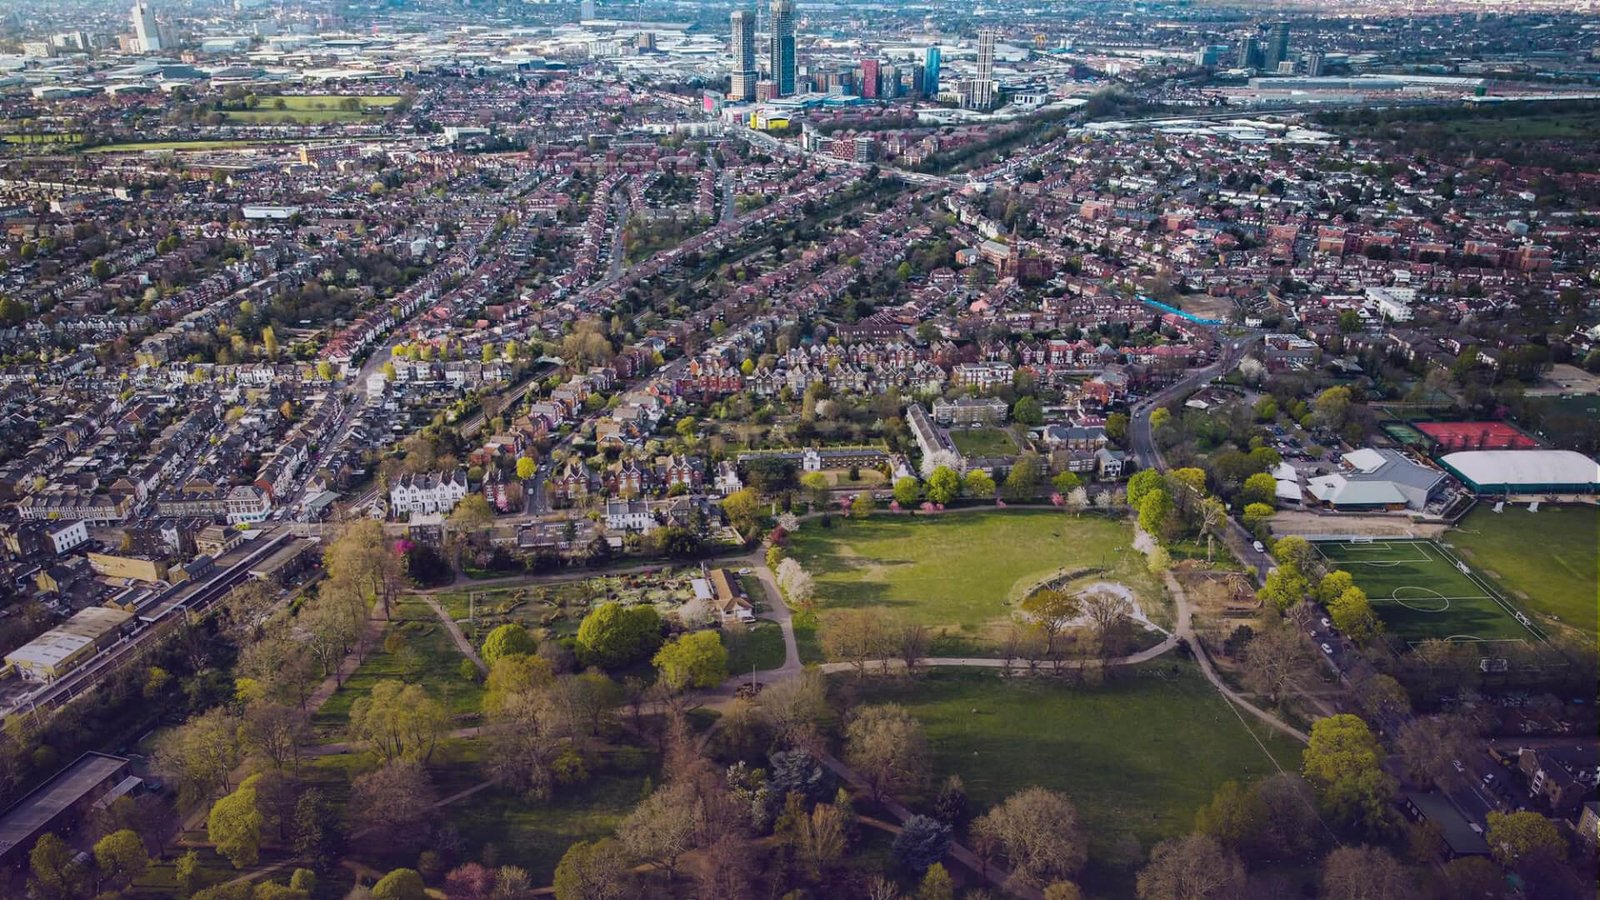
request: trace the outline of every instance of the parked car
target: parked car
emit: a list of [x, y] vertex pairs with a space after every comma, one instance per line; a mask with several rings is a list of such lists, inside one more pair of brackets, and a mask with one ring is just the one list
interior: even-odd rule
[[1333, 652], [1332, 647], [1327, 643], [1322, 643], [1320, 646], [1321, 650], [1326, 654], [1331, 656]]

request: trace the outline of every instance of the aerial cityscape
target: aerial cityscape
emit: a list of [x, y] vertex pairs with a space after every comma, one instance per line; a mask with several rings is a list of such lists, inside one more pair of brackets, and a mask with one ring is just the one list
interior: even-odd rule
[[1594, 900], [1600, 869], [1600, 10], [1597, 0], [895, 4], [609, 0], [0, 0], [0, 899], [517, 900], [1080, 900]]

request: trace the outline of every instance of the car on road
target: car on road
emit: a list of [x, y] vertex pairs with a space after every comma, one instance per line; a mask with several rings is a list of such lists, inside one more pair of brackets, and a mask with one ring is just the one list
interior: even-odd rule
[[1331, 656], [1333, 652], [1331, 645], [1327, 643], [1323, 643], [1319, 646], [1323, 653]]
[[1259, 553], [1265, 553], [1265, 548], [1264, 543], [1258, 540], [1253, 542], [1252, 546], [1255, 551]]
[[753, 570], [748, 567], [737, 569], [737, 574], [742, 575], [740, 576], [752, 574]]
[[1482, 779], [1482, 783], [1487, 787], [1493, 788], [1495, 785], [1496, 778], [1494, 773], [1490, 772], [1491, 773], [1485, 773]]
[[1331, 620], [1327, 617], [1322, 617], [1320, 620], [1320, 624], [1325, 628], [1331, 628]]
[[1465, 767], [1462, 761], [1458, 759], [1456, 759], [1451, 761], [1456, 772], [1461, 773], [1465, 771]]

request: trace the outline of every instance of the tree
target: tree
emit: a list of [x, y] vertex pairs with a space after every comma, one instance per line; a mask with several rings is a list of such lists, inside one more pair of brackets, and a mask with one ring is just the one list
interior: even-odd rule
[[618, 836], [622, 843], [636, 858], [658, 864], [666, 869], [669, 883], [674, 879], [678, 859], [694, 846], [696, 823], [695, 809], [697, 800], [693, 784], [683, 781], [676, 781], [658, 788], [629, 814], [618, 829]]
[[1310, 665], [1312, 657], [1301, 629], [1280, 622], [1265, 629], [1251, 639], [1245, 650], [1243, 675], [1246, 685], [1252, 690], [1265, 694], [1272, 703], [1277, 703], [1285, 686], [1294, 675]]
[[765, 688], [756, 698], [756, 706], [771, 727], [779, 746], [793, 746], [814, 730], [832, 714], [823, 677], [819, 671], [810, 668], [803, 671], [799, 677], [779, 681]]
[[481, 648], [480, 654], [485, 664], [492, 669], [498, 661], [506, 657], [515, 655], [530, 656], [537, 652], [537, 643], [525, 627], [516, 623], [505, 623], [493, 629], [485, 639]]
[[425, 884], [421, 876], [416, 870], [408, 868], [399, 868], [391, 871], [376, 882], [371, 889], [371, 896], [376, 900], [426, 900], [428, 895]]
[[1243, 521], [1246, 528], [1253, 529], [1272, 518], [1275, 514], [1275, 507], [1265, 503], [1249, 503], [1243, 509]]
[[1382, 623], [1371, 606], [1366, 594], [1361, 588], [1352, 586], [1344, 591], [1328, 605], [1330, 619], [1339, 631], [1358, 644], [1366, 644], [1382, 632]]
[[1401, 900], [1415, 895], [1415, 887], [1409, 874], [1393, 856], [1379, 848], [1362, 846], [1345, 846], [1334, 849], [1324, 860], [1321, 877], [1323, 900]]
[[1002, 489], [1004, 499], [1011, 502], [1029, 502], [1037, 495], [1041, 468], [1039, 457], [1032, 453], [1025, 453], [1018, 457], [1008, 473]]
[[730, 522], [742, 533], [752, 533], [762, 509], [760, 497], [754, 487], [747, 487], [731, 493], [722, 499], [721, 505]]
[[1065, 496], [1082, 488], [1082, 478], [1077, 474], [1067, 470], [1056, 475], [1051, 480], [1053, 489], [1058, 493]]
[[1155, 489], [1144, 495], [1137, 507], [1139, 527], [1158, 540], [1164, 539], [1172, 530], [1174, 507], [1170, 496], [1165, 490]]
[[819, 635], [820, 644], [828, 659], [853, 663], [859, 675], [864, 675], [866, 661], [885, 655], [888, 645], [886, 628], [882, 616], [876, 610], [864, 608], [848, 608], [836, 612], [823, 622]]
[[175, 884], [181, 896], [191, 896], [199, 886], [203, 870], [198, 850], [190, 849], [174, 861], [174, 878]]
[[776, 571], [776, 581], [786, 600], [791, 606], [802, 609], [810, 608], [815, 592], [814, 578], [794, 559], [784, 559], [778, 565]]
[[1208, 900], [1233, 897], [1244, 884], [1245, 867], [1238, 857], [1226, 849], [1213, 838], [1202, 834], [1191, 834], [1182, 837], [1163, 841], [1152, 850], [1150, 861], [1137, 877], [1137, 895], [1140, 900]]
[[1257, 598], [1263, 602], [1268, 603], [1281, 612], [1303, 601], [1311, 589], [1310, 582], [1293, 566], [1281, 565], [1269, 571], [1266, 581], [1256, 594]]
[[1352, 393], [1349, 387], [1337, 386], [1326, 389], [1318, 395], [1313, 403], [1314, 419], [1317, 425], [1332, 431], [1337, 431], [1343, 428], [1347, 421], [1352, 403]]
[[297, 858], [305, 861], [318, 871], [325, 871], [337, 857], [341, 849], [342, 835], [338, 826], [338, 814], [320, 789], [313, 787], [304, 791], [296, 801], [291, 830], [292, 848]]
[[936, 862], [929, 866], [920, 883], [916, 896], [916, 900], [954, 900], [954, 883], [948, 872], [942, 864]]
[[1030, 625], [1044, 637], [1046, 654], [1051, 657], [1056, 656], [1057, 642], [1067, 628], [1082, 612], [1082, 603], [1077, 595], [1066, 591], [1050, 588], [1041, 588], [1026, 597], [1019, 605]]
[[711, 688], [726, 680], [728, 655], [717, 632], [708, 630], [682, 635], [664, 645], [654, 656], [652, 662], [658, 672], [659, 679], [676, 693], [690, 687]]
[[921, 499], [922, 491], [921, 482], [913, 476], [906, 476], [896, 480], [893, 486], [893, 493], [894, 499], [902, 508], [911, 508]]
[[1172, 419], [1172, 415], [1170, 410], [1164, 407], [1159, 407], [1152, 411], [1149, 417], [1150, 425], [1152, 429], [1158, 431], [1170, 425]]
[[985, 500], [991, 499], [995, 496], [996, 484], [993, 478], [986, 472], [980, 469], [973, 469], [967, 473], [964, 479], [964, 491], [966, 495], [976, 499]]
[[823, 506], [827, 504], [830, 496], [831, 486], [826, 475], [821, 472], [809, 472], [801, 477], [800, 484], [810, 495], [811, 503], [815, 506]]
[[576, 637], [576, 647], [581, 663], [607, 669], [620, 668], [649, 657], [661, 644], [661, 623], [659, 615], [653, 606], [643, 605], [625, 607], [613, 601], [596, 606], [581, 622]]
[[593, 842], [579, 841], [571, 845], [561, 859], [554, 874], [554, 895], [557, 900], [623, 900], [630, 895], [629, 880], [623, 847], [616, 841], [609, 838]]
[[235, 791], [219, 799], [212, 807], [207, 819], [207, 838], [215, 845], [217, 852], [225, 857], [238, 869], [255, 865], [259, 857], [259, 852], [265, 818], [257, 806], [257, 786], [260, 776], [250, 776]]
[[300, 744], [309, 736], [309, 726], [305, 715], [300, 709], [276, 703], [252, 703], [248, 708], [239, 732], [243, 749], [266, 759], [278, 770], [299, 766]]
[[1254, 791], [1235, 781], [1223, 782], [1215, 792], [1211, 801], [1196, 813], [1195, 832], [1215, 840], [1223, 847], [1240, 853], [1253, 845], [1266, 817], [1265, 805]]
[[1150, 493], [1157, 490], [1165, 490], [1165, 481], [1159, 472], [1153, 469], [1146, 469], [1135, 473], [1128, 480], [1126, 491], [1126, 498], [1129, 506], [1135, 509], [1139, 508], [1144, 498]]
[[380, 839], [398, 848], [415, 849], [427, 838], [429, 818], [434, 814], [435, 794], [431, 780], [420, 764], [411, 760], [392, 760], [374, 771], [359, 776], [353, 780], [349, 808], [353, 828], [357, 822], [376, 831]]
[[387, 679], [375, 683], [368, 696], [357, 699], [351, 706], [349, 731], [353, 740], [367, 743], [383, 763], [403, 759], [427, 762], [441, 737], [449, 730], [449, 712], [420, 685], [407, 685], [397, 680]]
[[1126, 440], [1129, 423], [1129, 417], [1123, 413], [1113, 413], [1106, 417], [1105, 431], [1108, 438], [1120, 445]]
[[157, 768], [177, 781], [181, 803], [206, 803], [218, 793], [231, 788], [231, 774], [241, 762], [240, 720], [236, 714], [220, 706], [200, 714], [167, 734], [158, 742], [155, 755]]
[[1044, 420], [1043, 411], [1037, 399], [1031, 396], [1022, 396], [1013, 404], [1012, 415], [1013, 420], [1026, 426], [1036, 426], [1042, 424]]
[[1559, 859], [1566, 856], [1566, 844], [1556, 826], [1547, 818], [1533, 811], [1521, 811], [1508, 814], [1490, 812], [1487, 817], [1487, 831], [1485, 837], [1493, 858], [1503, 866], [1510, 868], [1531, 857], [1546, 855]]
[[843, 856], [846, 846], [846, 814], [839, 804], [819, 803], [807, 811], [807, 800], [799, 793], [785, 794], [784, 810], [775, 824], [775, 832], [780, 844], [790, 851], [811, 881], [821, 881]]
[[953, 501], [959, 494], [961, 489], [961, 478], [954, 469], [946, 466], [940, 466], [933, 469], [927, 480], [926, 494], [928, 499], [935, 504], [946, 505]]
[[1261, 504], [1270, 505], [1274, 503], [1276, 499], [1277, 481], [1271, 474], [1263, 472], [1257, 472], [1246, 477], [1239, 495], [1240, 502], [1247, 504]]
[[1003, 851], [1012, 868], [1013, 876], [1023, 884], [1037, 887], [1072, 877], [1085, 863], [1086, 848], [1075, 807], [1064, 795], [1036, 786], [1023, 789], [983, 816], [974, 825], [975, 832], [995, 842]]
[[951, 844], [952, 838], [950, 825], [932, 817], [921, 815], [913, 815], [904, 822], [891, 847], [891, 856], [899, 867], [912, 874], [921, 874], [940, 861]]
[[1349, 572], [1342, 570], [1336, 570], [1325, 574], [1318, 583], [1316, 593], [1317, 602], [1326, 605], [1333, 603], [1337, 598], [1347, 590], [1356, 587], [1353, 576]]
[[940, 820], [949, 824], [954, 828], [964, 824], [968, 815], [968, 799], [964, 790], [964, 784], [959, 776], [951, 775], [942, 783], [934, 801], [934, 812]]
[[854, 496], [850, 507], [852, 515], [858, 518], [866, 518], [876, 509], [876, 503], [869, 491], [861, 491]]
[[884, 796], [915, 787], [926, 778], [929, 761], [927, 746], [921, 725], [907, 710], [895, 703], [863, 707], [856, 710], [845, 729], [847, 763], [866, 779], [875, 801], [881, 802]]
[[1377, 832], [1386, 827], [1389, 820], [1388, 804], [1393, 792], [1392, 780], [1381, 768], [1384, 755], [1381, 747], [1365, 722], [1354, 714], [1340, 714], [1320, 719], [1313, 724], [1309, 744], [1303, 754], [1303, 772], [1317, 792], [1325, 810], [1338, 819]]
[[537, 461], [530, 457], [524, 456], [517, 459], [515, 472], [518, 480], [526, 481], [534, 477], [537, 471], [538, 465]]
[[29, 888], [31, 893], [41, 900], [72, 900], [84, 891], [87, 874], [76, 860], [74, 850], [54, 833], [47, 832], [38, 839], [29, 854]]
[[1453, 770], [1453, 761], [1464, 757], [1469, 751], [1472, 734], [1461, 717], [1451, 715], [1418, 716], [1405, 723], [1397, 737], [1395, 750], [1403, 765], [1404, 777], [1411, 782], [1425, 786], [1433, 786], [1447, 779]]

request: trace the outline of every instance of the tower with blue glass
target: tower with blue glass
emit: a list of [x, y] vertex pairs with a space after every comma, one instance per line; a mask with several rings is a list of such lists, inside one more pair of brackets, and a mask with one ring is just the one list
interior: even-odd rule
[[939, 88], [941, 54], [939, 46], [932, 46], [927, 48], [925, 52], [923, 86], [925, 96], [932, 97], [938, 96]]

